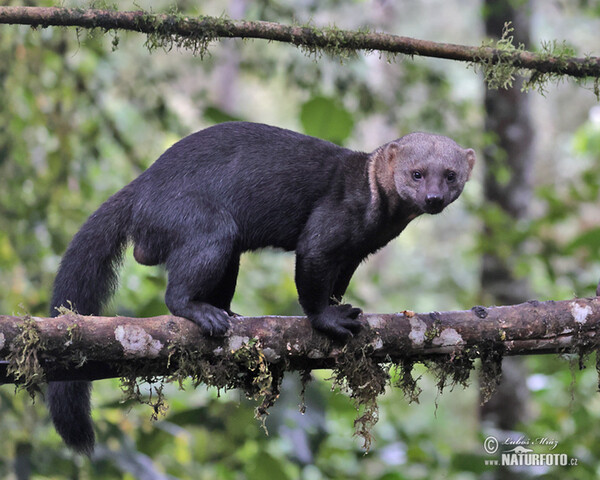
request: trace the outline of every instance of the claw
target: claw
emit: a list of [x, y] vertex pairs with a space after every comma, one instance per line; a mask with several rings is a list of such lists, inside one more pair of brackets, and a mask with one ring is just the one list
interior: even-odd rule
[[347, 341], [361, 330], [361, 322], [355, 319], [362, 313], [361, 309], [356, 308], [349, 304], [343, 305], [331, 305], [327, 307], [321, 312], [317, 314], [309, 316], [311, 323], [315, 329], [324, 333], [335, 340]]
[[198, 306], [193, 313], [191, 320], [199, 326], [204, 334], [213, 337], [220, 337], [226, 334], [230, 327], [230, 318], [227, 312], [211, 305], [203, 303]]

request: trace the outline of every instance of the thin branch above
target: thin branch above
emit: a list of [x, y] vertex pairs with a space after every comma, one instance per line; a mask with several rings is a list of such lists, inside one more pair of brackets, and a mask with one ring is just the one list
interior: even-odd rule
[[191, 49], [201, 55], [205, 53], [208, 43], [219, 38], [249, 38], [290, 43], [312, 51], [323, 50], [334, 53], [364, 51], [375, 51], [449, 59], [487, 66], [501, 63], [512, 68], [528, 70], [535, 76], [551, 74], [583, 78], [589, 77], [600, 78], [600, 58], [588, 56], [584, 58], [550, 52], [535, 53], [519, 48], [498, 48], [484, 45], [479, 47], [435, 42], [384, 33], [344, 30], [333, 27], [318, 28], [311, 26], [288, 25], [271, 22], [234, 20], [206, 16], [194, 18], [178, 15], [154, 14], [141, 11], [130, 12], [90, 9], [72, 9], [56, 7], [31, 7], [9, 6], [0, 8], [0, 23], [29, 25], [37, 27], [61, 26], [65, 27], [96, 28], [140, 32], [153, 37], [155, 46], [168, 47], [176, 46]]

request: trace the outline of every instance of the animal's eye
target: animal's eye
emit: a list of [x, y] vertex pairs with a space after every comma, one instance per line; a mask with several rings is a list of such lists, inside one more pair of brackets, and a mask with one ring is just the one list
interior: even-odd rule
[[452, 171], [448, 171], [450, 172], [447, 172], [446, 177], [447, 181], [451, 183], [455, 181], [456, 181], [457, 176], [456, 172]]
[[415, 180], [421, 180], [423, 177], [422, 173], [419, 171], [413, 171], [412, 174], [412, 178]]

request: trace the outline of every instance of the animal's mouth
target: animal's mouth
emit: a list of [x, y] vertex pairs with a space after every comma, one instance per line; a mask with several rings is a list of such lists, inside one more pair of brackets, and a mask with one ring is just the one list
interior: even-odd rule
[[441, 203], [437, 204], [425, 205], [423, 209], [425, 213], [432, 214], [438, 214], [443, 211], [444, 207], [445, 209], [445, 204], [444, 203]]

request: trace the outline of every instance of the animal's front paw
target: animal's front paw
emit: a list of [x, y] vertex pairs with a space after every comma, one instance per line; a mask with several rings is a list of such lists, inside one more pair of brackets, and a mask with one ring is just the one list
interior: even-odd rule
[[322, 332], [334, 339], [339, 340], [346, 341], [361, 330], [361, 322], [356, 319], [362, 313], [361, 309], [356, 308], [349, 304], [342, 305], [331, 305], [325, 308], [322, 312], [309, 316], [313, 328]]
[[214, 336], [224, 336], [230, 327], [230, 317], [226, 311], [206, 303], [200, 303], [194, 309], [194, 313], [191, 319], [195, 323], [200, 327], [205, 335]]

